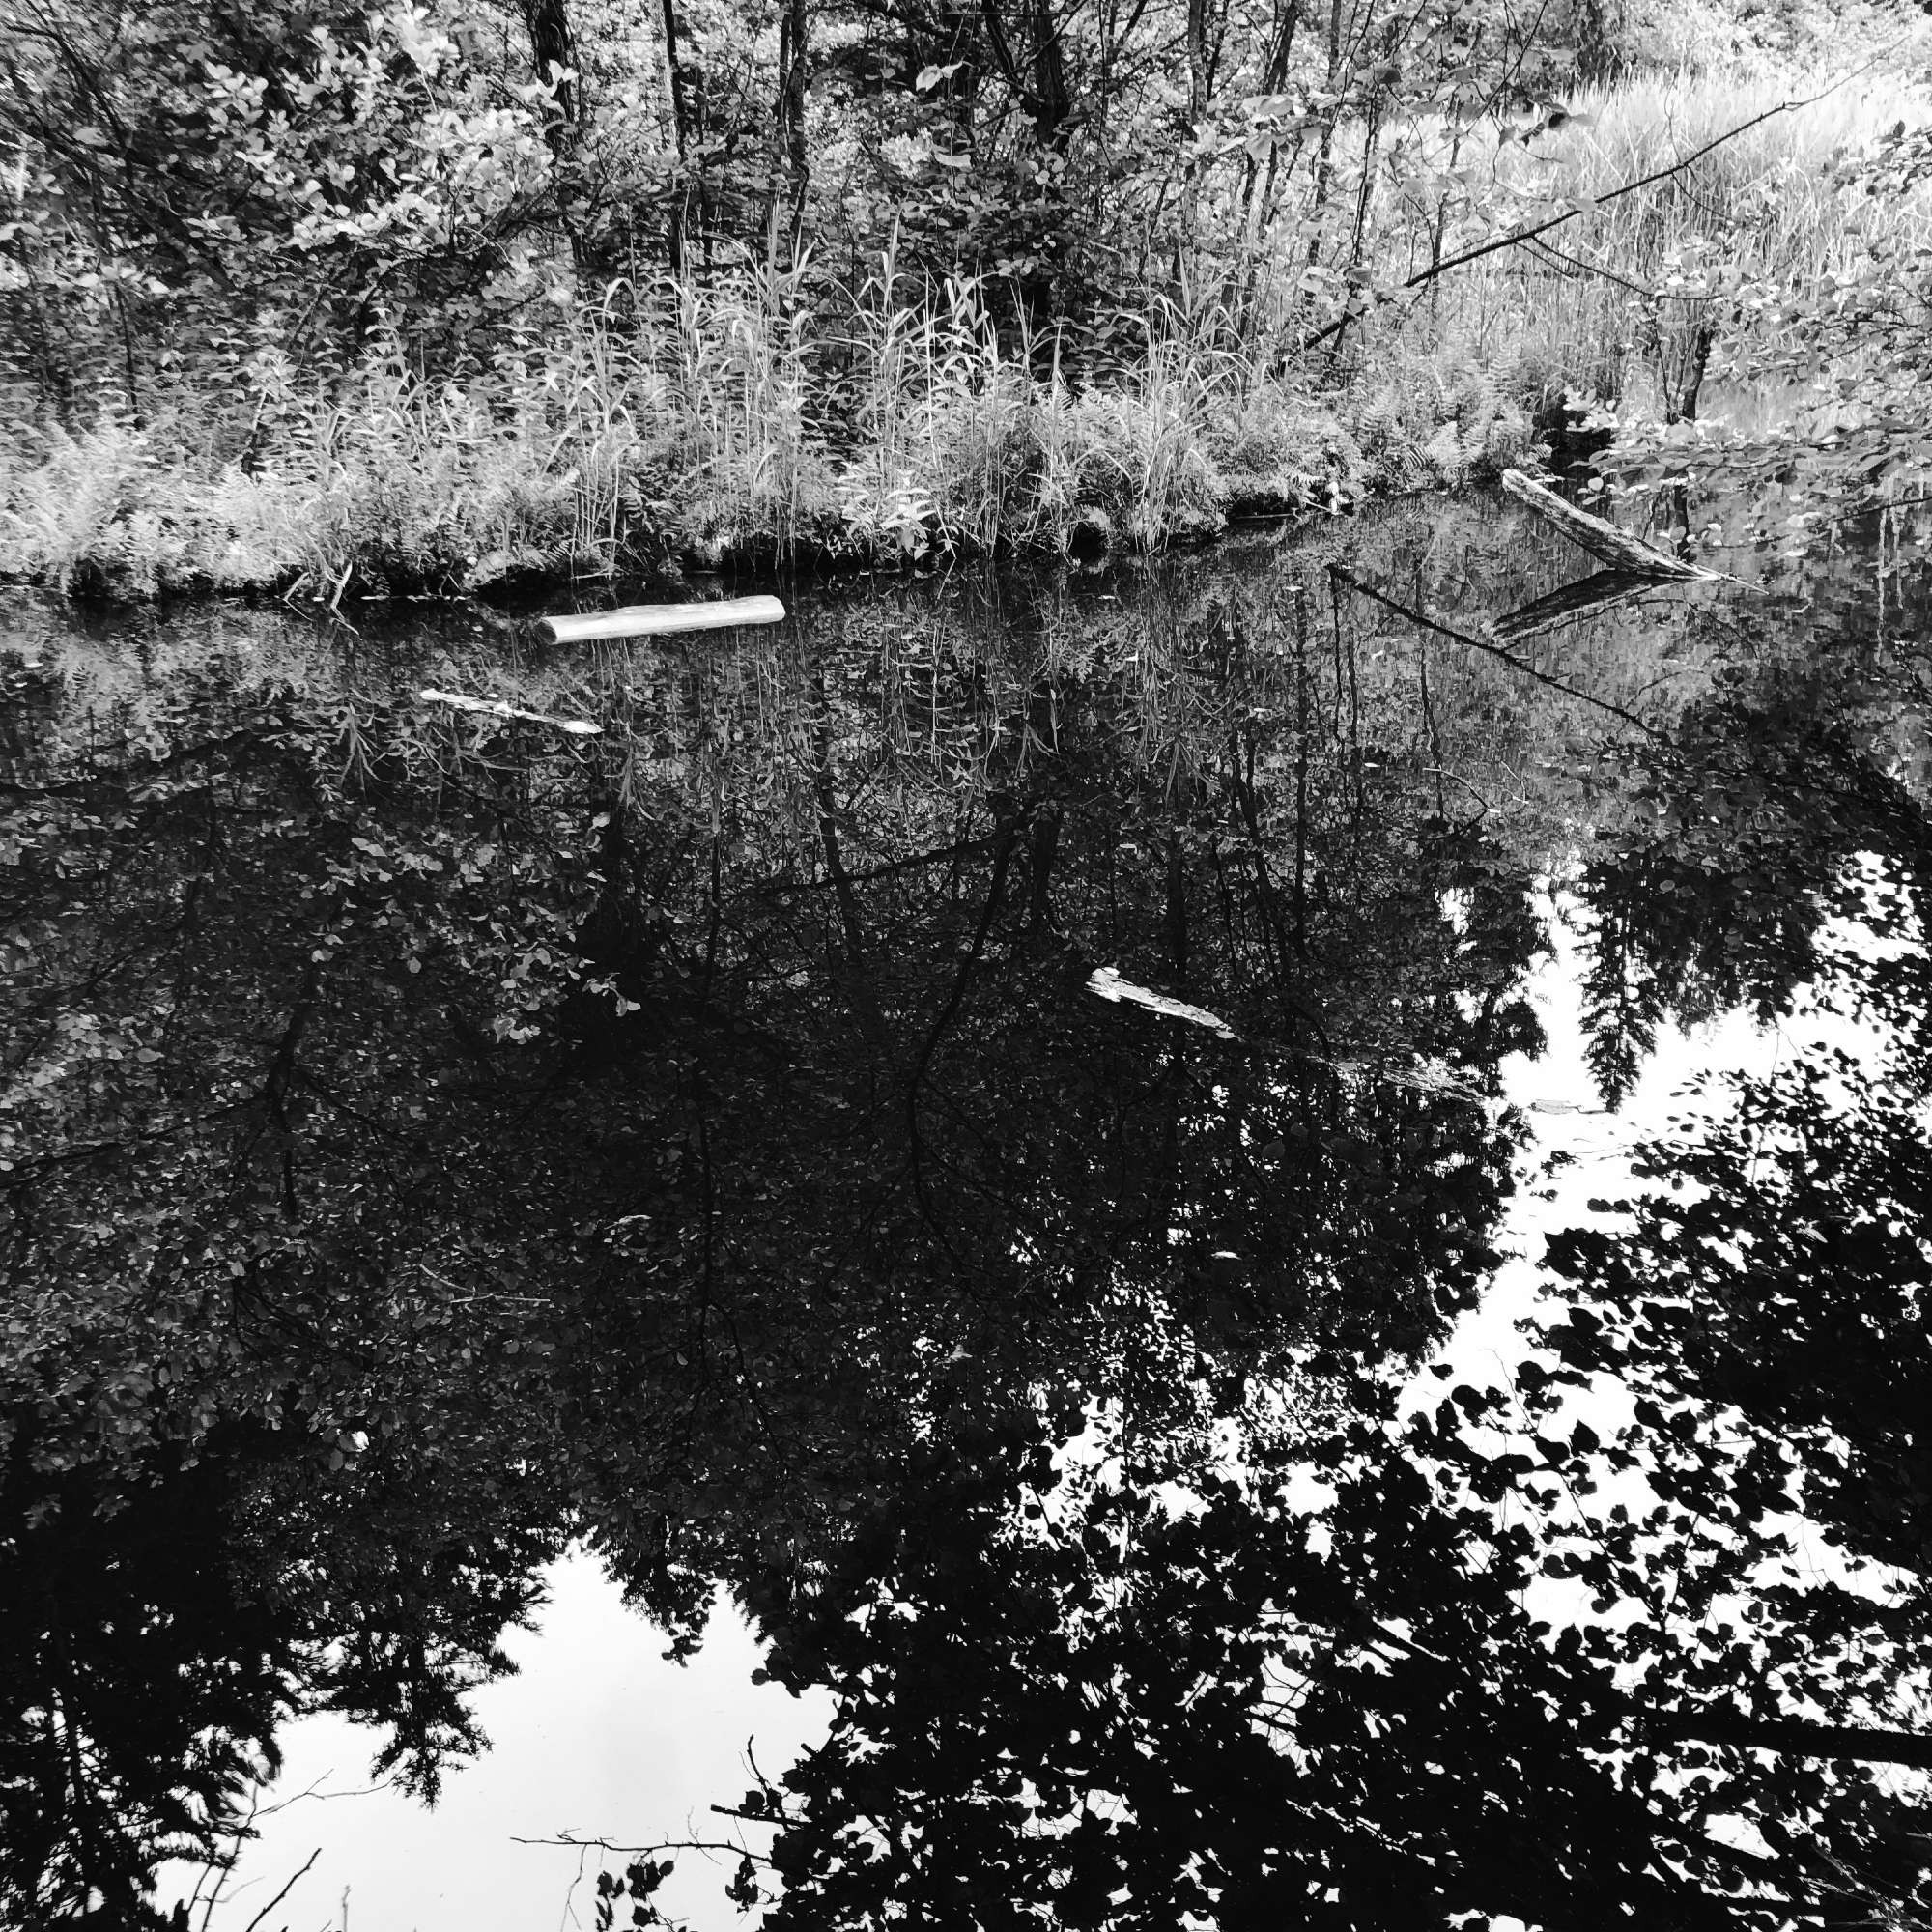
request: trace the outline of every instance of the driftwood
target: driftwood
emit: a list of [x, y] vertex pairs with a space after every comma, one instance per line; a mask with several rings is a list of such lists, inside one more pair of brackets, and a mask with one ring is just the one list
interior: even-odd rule
[[1716, 574], [1673, 556], [1599, 517], [1577, 508], [1550, 490], [1514, 469], [1502, 473], [1502, 489], [1590, 553], [1610, 570], [1651, 581], [1715, 581]]
[[1261, 1039], [1242, 1040], [1242, 1037], [1211, 1011], [1124, 980], [1116, 967], [1097, 968], [1086, 981], [1086, 990], [1111, 1002], [1131, 1004], [1171, 1018], [1180, 1019], [1203, 1027], [1231, 1041], [1242, 1043], [1298, 1061], [1321, 1065], [1349, 1078], [1361, 1078], [1482, 1104], [1485, 1095], [1442, 1067], [1421, 1062], [1406, 1067], [1355, 1059], [1335, 1058]]
[[446, 705], [462, 712], [506, 720], [518, 720], [545, 725], [574, 736], [600, 735], [602, 727], [591, 721], [561, 718], [511, 705], [505, 700], [483, 698], [427, 688], [419, 690], [418, 696], [422, 701]]
[[1179, 1001], [1124, 980], [1117, 968], [1109, 966], [1094, 970], [1086, 983], [1086, 989], [1108, 1001], [1131, 1003], [1166, 1016], [1185, 1020], [1205, 1027], [1227, 1038], [1236, 1038], [1235, 1031], [1221, 1018], [1201, 1007]]
[[782, 622], [786, 613], [781, 601], [775, 596], [753, 596], [744, 598], [675, 604], [631, 606], [606, 611], [547, 616], [538, 622], [538, 633], [547, 642], [563, 643], [593, 639], [652, 636]]
[[1656, 587], [1657, 578], [1605, 569], [1505, 613], [1486, 626], [1486, 635], [1498, 643], [1516, 643], [1558, 625], [1604, 612]]

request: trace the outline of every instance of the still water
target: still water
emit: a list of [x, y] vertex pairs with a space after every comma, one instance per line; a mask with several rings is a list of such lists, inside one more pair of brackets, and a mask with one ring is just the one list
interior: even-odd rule
[[[776, 631], [546, 651], [517, 612], [360, 604], [330, 619], [270, 606], [92, 617], [17, 593], [0, 617], [0, 1253], [5, 1255], [0, 1918], [23, 1924], [161, 1924], [289, 1740], [288, 1797], [316, 1767], [485, 1815], [475, 1836], [397, 1841], [395, 1870], [465, 1866], [430, 1892], [272, 1872], [247, 1853], [211, 1926], [629, 1923], [1156, 1927], [1920, 1923], [1932, 1893], [1920, 1821], [1928, 1610], [1926, 975], [1928, 526], [1906, 517], [1718, 559], [1742, 581], [1613, 597], [1542, 529], [1475, 499], [1429, 503], [1105, 581], [944, 579], [794, 593]], [[468, 1868], [483, 1842], [569, 1833], [627, 1849], [549, 1850], [540, 1912]], [[420, 699], [423, 689], [503, 697], [532, 717], [503, 721]], [[296, 1837], [326, 1845], [356, 1801], [314, 1801]]]

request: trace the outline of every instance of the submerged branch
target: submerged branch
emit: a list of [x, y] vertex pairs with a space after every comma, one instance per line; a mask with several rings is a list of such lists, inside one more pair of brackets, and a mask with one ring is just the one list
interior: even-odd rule
[[[990, 836], [959, 842], [843, 875], [847, 884], [853, 886], [873, 882], [904, 871], [924, 868], [962, 858], [975, 856], [995, 848], [997, 837]], [[833, 889], [834, 881], [829, 878], [820, 880], [778, 880], [753, 890], [757, 896], [768, 896], [829, 891]]]
[[1505, 613], [1487, 627], [1491, 639], [1499, 643], [1518, 642], [1549, 629], [1620, 607], [1655, 587], [1655, 578], [1614, 570], [1603, 570]]
[[1338, 564], [1329, 565], [1331, 577], [1387, 610], [1426, 629], [1499, 660], [1522, 675], [1586, 704], [1599, 708], [1653, 738], [1662, 741], [1665, 734], [1654, 725], [1609, 700], [1593, 696], [1534, 668], [1495, 644], [1439, 622], [1377, 591]]

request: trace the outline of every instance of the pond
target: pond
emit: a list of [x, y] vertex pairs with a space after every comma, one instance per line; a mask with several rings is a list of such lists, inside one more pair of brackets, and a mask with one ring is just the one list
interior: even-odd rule
[[[5, 1257], [0, 1913], [10, 1923], [311, 1928], [552, 1923], [1157, 1927], [1911, 1923], [1932, 1903], [1922, 1817], [1932, 1476], [1925, 1436], [1932, 1034], [1918, 897], [1927, 865], [1932, 520], [1911, 511], [1710, 555], [1735, 577], [1629, 594], [1512, 505], [1434, 498], [1106, 578], [961, 575], [787, 587], [781, 626], [639, 643], [543, 647], [526, 612], [394, 603], [90, 613], [17, 592], [0, 610], [0, 1251]], [[208, 1860], [260, 1826], [213, 1903]], [[501, 698], [522, 716], [476, 714], [421, 693]]]

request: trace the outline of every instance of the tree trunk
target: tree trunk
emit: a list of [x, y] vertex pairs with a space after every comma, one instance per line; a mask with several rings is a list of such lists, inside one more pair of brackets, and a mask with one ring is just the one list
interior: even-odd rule
[[1072, 104], [1061, 42], [1061, 32], [1046, 0], [1035, 0], [1029, 16], [1033, 44], [1033, 116], [1037, 138], [1042, 148], [1065, 151]]
[[674, 0], [663, 0], [662, 16], [665, 38], [668, 83], [671, 105], [674, 146], [680, 164], [668, 208], [667, 243], [668, 265], [673, 274], [681, 274], [686, 267], [689, 189], [683, 164], [687, 156], [690, 128], [690, 99], [680, 50]]
[[578, 83], [575, 77], [575, 48], [565, 0], [524, 0], [523, 12], [536, 77], [547, 85], [554, 85], [555, 116], [546, 125], [546, 137], [555, 155], [562, 156], [570, 125], [578, 119]]
[[801, 246], [809, 181], [809, 161], [806, 128], [806, 107], [809, 85], [809, 17], [807, 0], [791, 0], [781, 22], [776, 136], [779, 164], [774, 176], [781, 173], [785, 186], [784, 210], [781, 215], [775, 178], [771, 221], [771, 248], [776, 268], [781, 232], [784, 235], [783, 265], [788, 269], [796, 265]]
[[1177, 985], [1184, 992], [1189, 987], [1189, 930], [1186, 898], [1186, 878], [1183, 854], [1178, 831], [1170, 827], [1168, 838], [1164, 928], [1171, 969]]
[[1048, 805], [1041, 808], [1034, 819], [1029, 858], [1027, 924], [1030, 936], [1037, 938], [1052, 930], [1051, 877], [1061, 828], [1061, 810], [1057, 805]]

